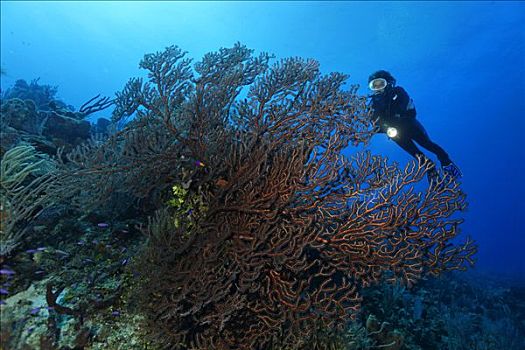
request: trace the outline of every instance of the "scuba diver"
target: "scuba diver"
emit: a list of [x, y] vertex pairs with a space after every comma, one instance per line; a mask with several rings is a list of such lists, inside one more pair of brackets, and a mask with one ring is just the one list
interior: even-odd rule
[[[423, 126], [416, 118], [416, 109], [414, 103], [405, 90], [401, 87], [396, 85], [396, 79], [387, 71], [383, 70], [379, 70], [370, 75], [368, 81], [368, 85], [373, 94], [371, 97], [371, 103], [373, 111], [373, 117], [378, 123], [378, 132], [385, 134], [407, 152], [414, 157], [420, 156], [424, 159], [428, 159], [422, 151], [417, 146], [414, 141], [421, 146], [435, 154], [438, 158], [440, 162], [445, 175], [455, 178], [460, 178], [462, 174], [458, 167], [453, 163], [446, 152], [438, 145], [431, 140]], [[433, 165], [428, 173], [429, 179], [437, 178], [437, 171]]]

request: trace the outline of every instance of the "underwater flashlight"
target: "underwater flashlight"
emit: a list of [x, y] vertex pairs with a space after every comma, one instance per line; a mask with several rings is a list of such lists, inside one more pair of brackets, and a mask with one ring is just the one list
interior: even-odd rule
[[388, 137], [393, 138], [397, 136], [398, 134], [398, 132], [396, 128], [392, 127], [388, 127], [386, 132]]
[[374, 91], [376, 92], [385, 89], [388, 83], [387, 83], [386, 79], [381, 78], [377, 78], [372, 80], [369, 82], [369, 89]]

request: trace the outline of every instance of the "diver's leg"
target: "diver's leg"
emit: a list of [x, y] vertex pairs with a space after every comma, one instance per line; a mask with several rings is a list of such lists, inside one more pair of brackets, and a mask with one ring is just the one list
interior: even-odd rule
[[404, 135], [405, 137], [398, 137], [392, 138], [398, 145], [408, 153], [415, 158], [419, 157], [417, 156], [425, 157], [424, 153], [420, 150], [419, 149], [410, 137], [407, 137], [409, 135]]
[[410, 130], [410, 137], [423, 147], [428, 150], [435, 154], [438, 158], [442, 166], [446, 166], [452, 163], [448, 155], [445, 150], [435, 143], [431, 141], [426, 131], [420, 122], [415, 119], [411, 121], [412, 123]]
[[408, 128], [405, 128], [404, 132], [405, 138], [393, 138], [394, 141], [407, 152], [415, 158], [419, 158], [419, 161], [423, 163], [425, 162], [429, 162], [429, 166], [426, 174], [430, 184], [436, 183], [439, 176], [433, 161], [428, 158], [415, 144], [413, 140], [410, 138], [411, 134], [406, 132]]

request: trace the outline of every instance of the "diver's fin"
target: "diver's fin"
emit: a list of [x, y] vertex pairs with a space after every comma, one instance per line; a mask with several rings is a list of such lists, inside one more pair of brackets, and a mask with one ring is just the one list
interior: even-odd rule
[[443, 171], [445, 176], [449, 176], [455, 179], [461, 178], [463, 175], [459, 168], [453, 163], [451, 163], [445, 166], [442, 166]]

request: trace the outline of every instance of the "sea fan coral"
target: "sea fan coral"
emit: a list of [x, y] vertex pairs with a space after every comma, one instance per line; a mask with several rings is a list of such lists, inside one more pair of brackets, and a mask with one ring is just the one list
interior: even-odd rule
[[[192, 68], [191, 62], [178, 47], [172, 46], [161, 52], [146, 55], [139, 65], [148, 71], [148, 80], [132, 79], [117, 96], [113, 121], [121, 123], [123, 129], [103, 142], [91, 142], [69, 154], [62, 188], [65, 193], [82, 193], [85, 203], [106, 203], [117, 193], [125, 192], [142, 201], [144, 212], [156, 207], [159, 211], [144, 230], [150, 239], [142, 260], [143, 287], [141, 291], [154, 338], [167, 348], [216, 349], [234, 349], [303, 348], [318, 329], [343, 329], [360, 309], [360, 289], [384, 278], [411, 286], [423, 276], [466, 267], [476, 249], [471, 240], [459, 245], [452, 244], [462, 220], [453, 214], [466, 208], [465, 196], [456, 183], [446, 177], [429, 188], [415, 189], [431, 165], [421, 159], [401, 169], [381, 157], [365, 152], [348, 159], [341, 154], [346, 147], [367, 142], [374, 131], [365, 97], [358, 95], [356, 85], [344, 90], [346, 75], [338, 73], [321, 75], [317, 60], [289, 58], [270, 65], [270, 55], [253, 56], [253, 52], [240, 44], [208, 54]], [[192, 198], [199, 197], [203, 207], [174, 220], [174, 211], [164, 206], [174, 186], [182, 186]]]

